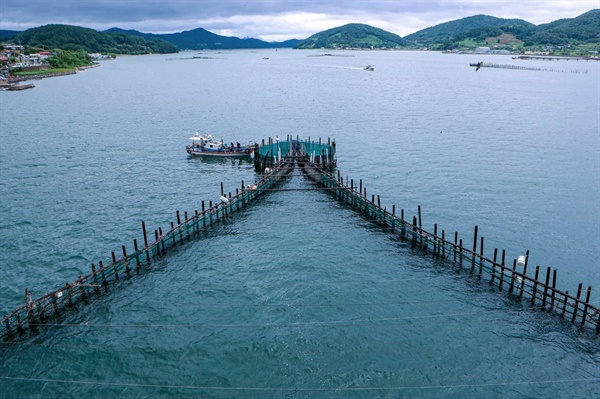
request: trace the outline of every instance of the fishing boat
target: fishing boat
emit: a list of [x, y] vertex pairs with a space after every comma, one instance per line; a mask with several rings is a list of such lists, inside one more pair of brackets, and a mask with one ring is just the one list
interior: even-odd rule
[[250, 156], [253, 147], [249, 144], [243, 145], [238, 142], [234, 144], [235, 143], [225, 144], [222, 139], [221, 141], [214, 139], [212, 135], [206, 134], [200, 135], [197, 131], [194, 136], [190, 137], [192, 143], [186, 146], [187, 153], [193, 156], [231, 157], [245, 157]]
[[374, 66], [372, 65], [368, 65], [364, 68], [365, 69], [363, 70], [374, 71]]

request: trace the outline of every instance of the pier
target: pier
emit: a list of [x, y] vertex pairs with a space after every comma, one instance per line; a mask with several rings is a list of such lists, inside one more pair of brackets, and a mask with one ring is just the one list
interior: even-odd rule
[[102, 294], [115, 282], [121, 279], [132, 278], [159, 257], [163, 257], [186, 241], [201, 239], [214, 226], [257, 202], [263, 194], [286, 189], [280, 186], [297, 169], [314, 184], [314, 190], [321, 190], [349, 207], [399, 240], [410, 243], [413, 249], [424, 256], [429, 256], [450, 269], [460, 271], [471, 280], [494, 287], [499, 293], [504, 292], [512, 298], [565, 320], [583, 330], [600, 335], [600, 309], [590, 303], [592, 287], [580, 283], [575, 291], [562, 291], [557, 288], [557, 269], [529, 266], [529, 251], [515, 259], [507, 259], [505, 250], [493, 249], [491, 256], [484, 253], [485, 240], [475, 225], [472, 234], [463, 239], [458, 232], [447, 232], [434, 223], [432, 232], [423, 228], [421, 206], [411, 217], [393, 204], [390, 210], [383, 206], [379, 195], [368, 196], [362, 180], [344, 179], [337, 167], [336, 142], [331, 140], [301, 140], [288, 135], [284, 140], [270, 138], [254, 148], [254, 165], [261, 178], [250, 184], [243, 181], [234, 193], [227, 192], [221, 182], [219, 203], [201, 201], [201, 209], [191, 213], [175, 211], [176, 219], [165, 231], [160, 227], [150, 230], [142, 220], [141, 225], [142, 241], [133, 240], [133, 251], [122, 244], [118, 255], [114, 251], [109, 262], [99, 261], [90, 265], [91, 272], [39, 298], [35, 298], [25, 289], [25, 304], [3, 317], [0, 326], [0, 342], [25, 340], [39, 333], [46, 323], [59, 318], [79, 303], [87, 303]]

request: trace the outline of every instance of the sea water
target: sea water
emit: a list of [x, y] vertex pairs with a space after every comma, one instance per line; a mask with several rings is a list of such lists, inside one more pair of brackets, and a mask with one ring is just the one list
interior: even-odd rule
[[[218, 201], [221, 181], [227, 193], [257, 178], [251, 161], [191, 159], [183, 148], [196, 131], [234, 142], [256, 141], [277, 136], [336, 140], [340, 173], [356, 182], [361, 178], [369, 194], [380, 195], [382, 206], [402, 208], [410, 218], [421, 205], [424, 229], [432, 231], [434, 225], [471, 243], [474, 225], [485, 238], [486, 256], [499, 247], [512, 259], [530, 250], [530, 264], [558, 270], [558, 288], [573, 293], [580, 282], [599, 290], [600, 206], [600, 75], [598, 62], [516, 61], [507, 56], [447, 55], [433, 52], [280, 50], [187, 52], [174, 55], [122, 57], [76, 75], [36, 81], [34, 90], [0, 93], [0, 310], [3, 315], [23, 304], [25, 287], [37, 298], [91, 271], [91, 263], [110, 262], [110, 253], [142, 239], [141, 220], [152, 230], [176, 221], [176, 211], [192, 213], [205, 201]], [[205, 236], [176, 249], [72, 312], [23, 344], [1, 344], [0, 397], [296, 397], [300, 398], [447, 397], [590, 397], [600, 394], [600, 354], [598, 341], [546, 312], [541, 312], [420, 253], [376, 227], [323, 192], [304, 190], [313, 187], [302, 176], [291, 176], [282, 187], [303, 189], [270, 193]], [[468, 67], [479, 61], [547, 68], [549, 72]], [[598, 292], [592, 291], [592, 303], [599, 306]]]

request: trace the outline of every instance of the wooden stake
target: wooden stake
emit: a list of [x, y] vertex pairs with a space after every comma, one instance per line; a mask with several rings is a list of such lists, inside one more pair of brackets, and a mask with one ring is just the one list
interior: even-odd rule
[[580, 283], [578, 287], [577, 295], [576, 296], [576, 300], [574, 306], [573, 314], [572, 319], [572, 323], [575, 323], [579, 306], [581, 293], [582, 289], [582, 283]]
[[585, 303], [582, 317], [581, 326], [582, 327], [584, 326], [587, 316], [588, 309], [588, 305], [590, 300], [591, 292], [591, 286], [588, 286]]
[[546, 276], [544, 287], [544, 291], [543, 295], [542, 306], [544, 308], [546, 307], [547, 297], [548, 287], [549, 289], [550, 274], [551, 268], [549, 267], [547, 267]]

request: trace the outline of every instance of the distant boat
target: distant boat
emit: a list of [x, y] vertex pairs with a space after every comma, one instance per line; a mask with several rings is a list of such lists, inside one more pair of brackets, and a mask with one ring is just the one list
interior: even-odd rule
[[363, 70], [374, 71], [374, 66], [372, 65], [368, 65], [364, 68], [365, 69]]
[[197, 132], [194, 136], [190, 137], [192, 144], [186, 146], [187, 153], [193, 156], [225, 157], [249, 157], [252, 151], [252, 144], [241, 145], [238, 141], [235, 145], [233, 142], [228, 145], [221, 141], [215, 140], [211, 134], [205, 134], [201, 135]]

